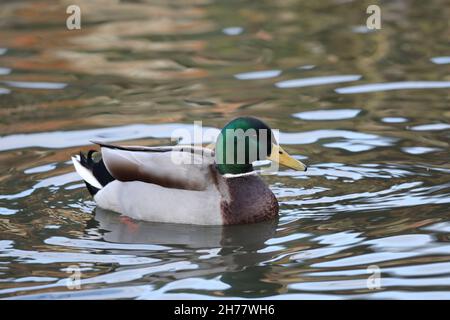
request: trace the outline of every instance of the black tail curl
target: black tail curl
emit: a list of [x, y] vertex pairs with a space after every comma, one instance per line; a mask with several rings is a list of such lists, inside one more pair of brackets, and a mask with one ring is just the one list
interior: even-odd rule
[[[94, 176], [102, 186], [106, 186], [109, 183], [115, 180], [108, 171], [101, 157], [100, 153], [95, 150], [89, 150], [86, 156], [80, 151], [80, 161], [81, 165], [88, 169], [92, 172]], [[99, 190], [99, 189], [91, 185], [85, 181], [86, 186], [91, 195], [94, 196]], [[93, 158], [94, 153], [98, 153], [100, 157], [97, 161]]]

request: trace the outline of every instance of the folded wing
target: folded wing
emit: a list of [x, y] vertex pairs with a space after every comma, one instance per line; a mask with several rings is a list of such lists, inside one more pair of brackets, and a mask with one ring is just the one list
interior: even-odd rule
[[102, 158], [107, 169], [114, 178], [120, 181], [139, 181], [156, 184], [167, 188], [171, 188], [202, 191], [206, 189], [211, 179], [211, 175], [209, 166], [214, 163], [213, 151], [205, 148], [186, 146], [148, 147], [118, 146], [101, 143], [96, 143], [101, 146]]

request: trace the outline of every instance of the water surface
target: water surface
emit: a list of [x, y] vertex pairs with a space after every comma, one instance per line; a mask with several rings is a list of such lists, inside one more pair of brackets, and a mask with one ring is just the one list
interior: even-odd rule
[[[0, 298], [78, 299], [245, 298], [337, 299], [450, 298], [450, 142], [448, 5], [445, 0], [382, 2], [382, 30], [374, 31], [365, 28], [367, 3], [354, 1], [224, 1], [202, 0], [189, 4], [185, 1], [70, 1], [82, 9], [82, 30], [68, 31], [65, 26], [67, 1], [10, 1], [2, 4], [0, 42]], [[280, 131], [280, 140], [286, 150], [309, 165], [307, 174], [284, 169], [275, 175], [263, 176], [280, 201], [280, 219], [252, 225], [225, 227], [208, 227], [140, 222], [97, 208], [68, 160], [80, 150], [92, 149], [90, 139], [144, 145], [174, 144], [171, 133], [178, 129], [194, 130], [193, 122], [202, 120], [206, 143], [231, 117], [255, 115]], [[74, 267], [81, 271], [81, 289], [67, 288], [67, 279]], [[380, 271], [380, 287], [367, 286], [374, 269]]]

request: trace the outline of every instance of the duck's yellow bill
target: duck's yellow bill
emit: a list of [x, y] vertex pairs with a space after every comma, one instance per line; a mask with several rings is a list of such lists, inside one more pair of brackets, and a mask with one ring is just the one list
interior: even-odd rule
[[295, 170], [301, 171], [305, 171], [307, 170], [307, 166], [301, 162], [295, 159], [291, 156], [284, 150], [278, 145], [272, 144], [272, 150], [270, 156], [267, 157], [268, 160], [274, 161], [280, 164]]

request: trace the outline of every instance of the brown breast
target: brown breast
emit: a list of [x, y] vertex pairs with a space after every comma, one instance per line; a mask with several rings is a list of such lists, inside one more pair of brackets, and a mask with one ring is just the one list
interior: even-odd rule
[[215, 176], [215, 183], [221, 195], [221, 212], [224, 225], [252, 223], [272, 219], [278, 216], [279, 207], [277, 199], [272, 192], [259, 176], [255, 175], [250, 175], [231, 178], [226, 178], [219, 174], [213, 166], [212, 168], [212, 175]]

